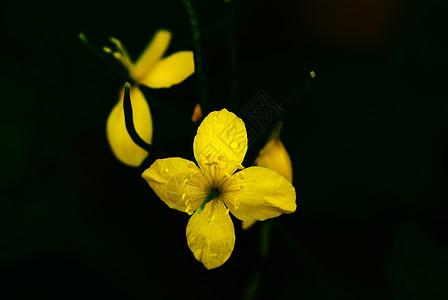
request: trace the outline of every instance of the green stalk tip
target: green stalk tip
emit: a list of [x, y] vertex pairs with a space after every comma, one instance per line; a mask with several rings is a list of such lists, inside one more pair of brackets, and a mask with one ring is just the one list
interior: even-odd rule
[[87, 42], [87, 39], [84, 33], [83, 32], [79, 32], [78, 35], [79, 39], [84, 42]]

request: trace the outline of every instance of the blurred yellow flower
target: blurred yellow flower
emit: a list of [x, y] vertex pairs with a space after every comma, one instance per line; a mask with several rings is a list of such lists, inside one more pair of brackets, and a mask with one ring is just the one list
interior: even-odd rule
[[[292, 173], [293, 173], [292, 168], [291, 160], [289, 155], [279, 137], [279, 131], [277, 128], [271, 138], [262, 150], [260, 150], [259, 154], [255, 161], [255, 164], [261, 167], [269, 168], [274, 171], [283, 176], [291, 183], [293, 178]], [[255, 220], [248, 221], [243, 221], [242, 225], [243, 229], [247, 229], [252, 226], [255, 222]]]
[[230, 256], [233, 250], [235, 241], [234, 226], [228, 211], [241, 220], [264, 220], [278, 216], [283, 213], [293, 213], [296, 208], [294, 187], [284, 177], [269, 169], [257, 166], [244, 169], [241, 164], [247, 151], [247, 135], [245, 126], [243, 121], [227, 110], [223, 109], [209, 114], [203, 121], [199, 127], [193, 145], [194, 154], [199, 166], [189, 160], [178, 158], [157, 159], [142, 175], [155, 192], [169, 207], [192, 215], [186, 229], [187, 242], [196, 259], [202, 262], [207, 269], [211, 269], [221, 266]]
[[[151, 144], [153, 131], [151, 113], [145, 97], [138, 87], [139, 84], [152, 88], [168, 88], [181, 82], [194, 73], [194, 60], [192, 51], [180, 51], [170, 55], [168, 57], [162, 58], [171, 40], [171, 32], [164, 30], [160, 30], [155, 35], [136, 63], [132, 61], [126, 49], [120, 41], [111, 37], [111, 42], [115, 44], [117, 49], [113, 50], [104, 46], [104, 51], [110, 53], [128, 70], [129, 74], [135, 82], [130, 91], [131, 99], [134, 115], [134, 122], [136, 131], [144, 141]], [[148, 153], [133, 142], [126, 129], [123, 108], [123, 100], [124, 90], [122, 88], [118, 102], [112, 110], [108, 118], [106, 127], [108, 140], [113, 152], [118, 159], [124, 163], [131, 166], [139, 166], [146, 157]]]

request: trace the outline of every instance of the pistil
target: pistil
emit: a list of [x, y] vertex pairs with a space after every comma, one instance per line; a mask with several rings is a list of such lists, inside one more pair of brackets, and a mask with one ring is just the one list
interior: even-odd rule
[[213, 188], [202, 203], [200, 207], [197, 211], [197, 212], [195, 213], [200, 214], [204, 208], [206, 204], [212, 200], [218, 195], [219, 191], [217, 188]]

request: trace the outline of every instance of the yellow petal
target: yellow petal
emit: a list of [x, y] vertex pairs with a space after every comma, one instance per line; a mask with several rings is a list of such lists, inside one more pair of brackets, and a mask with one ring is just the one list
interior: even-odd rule
[[[119, 100], [112, 110], [108, 118], [106, 127], [107, 129], [107, 137], [112, 150], [116, 157], [125, 164], [132, 166], [139, 166], [146, 157], [148, 153], [133, 142], [126, 129], [124, 112], [123, 107], [124, 87], [120, 93]], [[130, 94], [133, 113], [134, 124], [136, 131], [144, 141], [150, 144], [152, 140], [153, 129], [152, 124], [152, 120], [150, 110], [146, 100], [140, 89], [136, 87], [131, 87]]]
[[234, 173], [241, 164], [247, 151], [247, 136], [244, 122], [233, 113], [223, 109], [224, 110], [211, 112], [203, 121], [199, 127], [193, 145], [195, 157], [201, 169], [216, 187], [223, 179], [228, 178]]
[[170, 42], [171, 38], [171, 32], [164, 30], [159, 30], [143, 52], [135, 64], [134, 70], [131, 76], [138, 82], [148, 74], [151, 69], [161, 58], [165, 52]]
[[[279, 138], [277, 133], [265, 146], [262, 150], [260, 150], [259, 154], [254, 163], [262, 167], [268, 168], [276, 172], [285, 177], [288, 181], [292, 183], [292, 167], [291, 160], [283, 144]], [[256, 221], [242, 221], [242, 229], [247, 229], [251, 227]]]
[[189, 51], [180, 51], [158, 61], [149, 71], [145, 76], [139, 79], [139, 82], [151, 88], [167, 88], [179, 83], [183, 81], [188, 77], [194, 73], [194, 65], [193, 52]]
[[199, 214], [192, 215], [187, 226], [186, 234], [188, 245], [197, 260], [202, 262], [207, 269], [212, 269], [221, 266], [230, 256], [233, 250], [235, 241], [234, 227], [231, 219], [223, 202], [219, 199], [215, 198], [212, 202], [207, 203], [203, 211]]
[[249, 228], [254, 224], [256, 223], [256, 220], [253, 220], [249, 221], [242, 221], [242, 229], [245, 230]]
[[261, 167], [250, 167], [234, 174], [231, 179], [225, 182], [221, 187], [220, 194], [223, 200], [232, 213], [236, 217], [241, 220], [246, 221], [257, 220], [261, 221], [278, 216], [283, 213], [291, 213], [295, 211], [296, 207], [296, 196], [294, 187], [281, 175], [269, 169]]
[[163, 201], [171, 208], [191, 214], [198, 209], [201, 204], [208, 194], [206, 187], [205, 179], [196, 164], [188, 160], [180, 158], [157, 159], [142, 175], [142, 176], [159, 197]]
[[281, 141], [278, 137], [272, 138], [259, 153], [258, 157], [256, 158], [255, 163], [259, 166], [268, 168], [276, 172], [285, 177], [288, 181], [292, 183], [292, 166], [290, 157]]

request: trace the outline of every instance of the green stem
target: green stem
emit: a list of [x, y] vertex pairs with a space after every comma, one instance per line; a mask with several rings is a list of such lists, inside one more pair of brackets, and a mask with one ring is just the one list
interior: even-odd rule
[[283, 108], [286, 106], [290, 105], [294, 102], [300, 99], [307, 90], [308, 90], [312, 83], [314, 78], [316, 77], [316, 75], [314, 71], [312, 71], [311, 70], [310, 75], [305, 83], [302, 87], [302, 88], [290, 95], [285, 101], [280, 104], [281, 108]]
[[233, 111], [239, 111], [238, 86], [237, 55], [235, 37], [235, 6], [234, 1], [229, 1], [227, 4], [229, 9], [228, 16], [228, 39], [230, 71], [230, 91], [231, 107]]
[[282, 224], [281, 220], [276, 220], [274, 227], [284, 241], [296, 255], [303, 264], [303, 265], [307, 267], [310, 273], [314, 278], [316, 282], [317, 282], [322, 286], [328, 286], [332, 284], [332, 283], [328, 277], [325, 273], [301, 248], [299, 244], [293, 236], [291, 232]]
[[133, 120], [133, 114], [132, 105], [130, 97], [130, 85], [127, 81], [124, 86], [125, 90], [123, 102], [123, 106], [125, 118], [125, 122], [126, 128], [133, 142], [149, 153], [154, 153], [154, 147], [146, 142], [140, 137], [136, 131]]
[[260, 235], [260, 256], [264, 261], [268, 258], [271, 246], [272, 236], [272, 220], [269, 220], [262, 222], [261, 226]]
[[198, 79], [197, 82], [197, 88], [199, 96], [198, 99], [203, 113], [207, 114], [210, 109], [208, 101], [208, 84], [207, 80], [203, 48], [201, 43], [200, 32], [196, 13], [194, 9], [193, 4], [191, 0], [183, 0], [184, 5], [187, 13], [193, 38], [194, 55], [195, 71], [197, 74]]
[[200, 214], [204, 208], [206, 204], [212, 200], [218, 195], [219, 191], [217, 188], [214, 188], [207, 196], [205, 199], [202, 203], [200, 207], [197, 211], [197, 212], [195, 213]]

